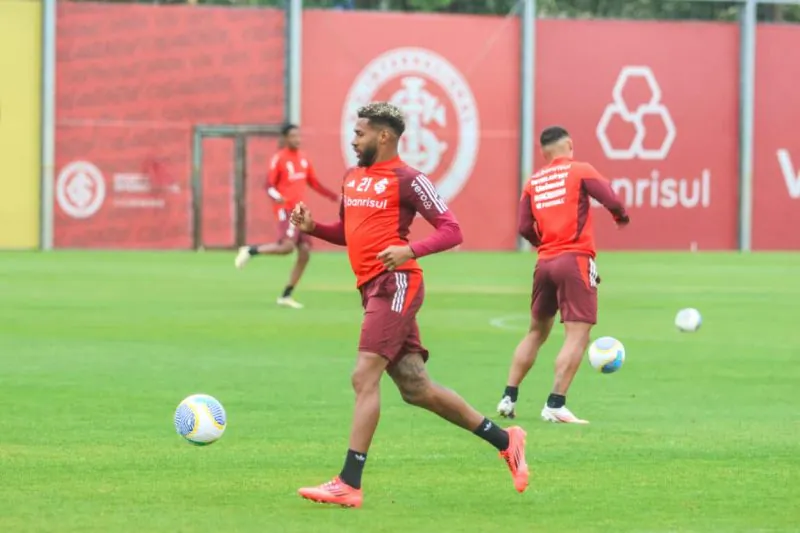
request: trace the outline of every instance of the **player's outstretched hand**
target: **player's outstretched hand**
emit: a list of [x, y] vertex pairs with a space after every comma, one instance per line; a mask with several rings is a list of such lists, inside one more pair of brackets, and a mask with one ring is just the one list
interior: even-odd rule
[[630, 222], [630, 217], [626, 215], [627, 216], [617, 218], [615, 221], [618, 229], [624, 229]]
[[377, 258], [391, 271], [414, 257], [414, 254], [410, 246], [389, 246], [377, 255]]
[[315, 224], [311, 215], [311, 213], [307, 206], [304, 203], [300, 202], [294, 207], [290, 217], [291, 223], [300, 230], [307, 233], [313, 231]]

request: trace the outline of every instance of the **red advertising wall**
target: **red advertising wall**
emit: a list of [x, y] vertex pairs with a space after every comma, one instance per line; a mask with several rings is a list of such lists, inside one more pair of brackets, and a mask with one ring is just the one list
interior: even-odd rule
[[735, 25], [685, 22], [676, 23], [611, 21], [543, 20], [537, 25], [536, 130], [555, 124], [564, 126], [574, 137], [577, 159], [589, 161], [610, 180], [630, 208], [632, 225], [619, 232], [604, 211], [597, 209], [594, 214], [598, 246], [602, 249], [730, 249], [736, 247], [737, 183], [738, 30]]
[[[60, 3], [58, 20], [56, 246], [143, 248], [188, 248], [191, 243], [191, 135], [193, 124], [280, 123], [283, 117], [283, 14], [276, 10]], [[606, 176], [630, 207], [634, 224], [618, 232], [604, 212], [595, 210], [600, 249], [734, 249], [737, 243], [738, 28], [726, 23], [539, 20], [537, 32], [535, 131], [554, 124], [565, 126], [575, 138], [576, 158], [589, 161]], [[357, 107], [372, 100], [388, 99], [406, 110], [408, 125], [400, 152], [411, 164], [426, 172], [463, 222], [466, 249], [513, 249], [518, 195], [519, 25], [517, 18], [312, 10], [304, 12], [302, 119], [304, 146], [326, 185], [337, 188], [344, 169], [355, 161], [349, 143]], [[800, 42], [800, 27], [761, 26], [758, 33], [754, 237], [755, 249], [799, 248], [800, 233], [782, 230], [800, 225], [800, 136], [792, 132], [800, 120], [800, 108], [792, 106], [800, 65], [779, 54]], [[213, 139], [204, 142], [203, 175], [205, 209], [202, 226], [207, 245], [233, 244], [232, 141]], [[274, 225], [262, 186], [275, 140], [255, 139], [248, 144], [248, 239], [271, 240]], [[336, 217], [336, 207], [309, 191], [309, 201], [319, 219]], [[421, 221], [413, 229], [412, 239], [430, 231]]]
[[755, 99], [755, 143], [753, 188], [754, 192], [752, 244], [754, 249], [765, 250], [800, 250], [800, 151], [800, 107], [798, 98], [800, 74], [800, 61], [787, 57], [786, 51], [800, 49], [800, 26], [760, 25], [757, 34], [757, 51]]
[[[412, 165], [427, 173], [461, 221], [465, 236], [464, 249], [512, 249], [515, 245], [516, 206], [518, 198], [519, 21], [497, 17], [359, 12], [311, 11], [304, 14], [302, 117], [305, 145], [321, 174], [331, 175], [340, 180], [344, 170], [356, 162], [349, 146], [357, 108], [371, 100], [389, 100], [402, 106], [407, 114], [407, 130], [400, 154]], [[412, 228], [412, 239], [427, 234], [426, 224], [420, 220]], [[335, 206], [327, 205], [316, 215], [324, 218], [336, 216]]]
[[[99, 4], [58, 2], [55, 245], [62, 247], [156, 248], [188, 248], [191, 244], [191, 135], [193, 124], [280, 123], [283, 113], [283, 13], [275, 10]], [[230, 193], [231, 149], [209, 141], [204, 164], [206, 211], [203, 222], [207, 243], [232, 244], [233, 227]], [[263, 154], [248, 163], [253, 183], [263, 179], [272, 147], [261, 144]], [[268, 206], [253, 204], [251, 211], [265, 213], [251, 221], [254, 228], [264, 228]]]

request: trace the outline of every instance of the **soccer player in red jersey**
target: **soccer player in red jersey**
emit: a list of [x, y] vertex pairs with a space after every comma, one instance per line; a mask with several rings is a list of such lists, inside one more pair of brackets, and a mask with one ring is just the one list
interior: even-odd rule
[[263, 245], [241, 247], [235, 259], [235, 267], [242, 268], [254, 256], [262, 254], [269, 255], [288, 255], [297, 249], [297, 259], [291, 272], [289, 280], [282, 294], [277, 300], [278, 305], [299, 309], [304, 307], [292, 297], [292, 293], [301, 278], [310, 258], [311, 240], [289, 223], [289, 215], [296, 204], [304, 199], [307, 185], [320, 194], [333, 201], [338, 201], [339, 195], [324, 186], [318, 179], [314, 168], [307, 156], [300, 148], [300, 133], [297, 125], [289, 124], [282, 128], [282, 149], [272, 157], [267, 183], [267, 193], [273, 203], [273, 209], [277, 222], [277, 242]]
[[629, 223], [629, 217], [623, 204], [610, 185], [590, 164], [573, 160], [573, 142], [567, 131], [560, 127], [552, 127], [541, 132], [540, 143], [546, 166], [534, 174], [524, 187], [519, 208], [519, 233], [538, 250], [538, 258], [534, 272], [529, 332], [523, 338], [515, 350], [506, 388], [497, 409], [501, 416], [513, 418], [520, 384], [534, 363], [540, 348], [546, 341], [553, 326], [555, 314], [559, 311], [565, 330], [565, 340], [555, 362], [555, 378], [553, 388], [541, 413], [543, 420], [561, 423], [589, 423], [576, 417], [566, 406], [566, 396], [589, 342], [591, 329], [597, 320], [597, 285], [600, 281], [595, 264], [596, 256], [590, 198], [594, 198], [611, 213], [618, 227], [623, 227]]
[[[292, 214], [292, 222], [302, 231], [335, 244], [346, 246], [364, 310], [357, 362], [351, 378], [356, 398], [348, 451], [341, 474], [320, 486], [299, 489], [299, 495], [312, 501], [354, 507], [362, 505], [361, 477], [370, 445], [377, 427], [380, 411], [380, 380], [385, 371], [392, 378], [402, 397], [409, 404], [429, 410], [450, 422], [472, 432], [495, 447], [508, 465], [517, 491], [522, 492], [527, 488], [529, 472], [525, 459], [525, 432], [519, 427], [502, 429], [480, 414], [456, 393], [432, 381], [425, 368], [428, 352], [421, 342], [416, 316], [424, 300], [423, 273], [416, 259], [452, 248], [463, 241], [459, 224], [426, 176], [403, 162], [398, 155], [398, 142], [405, 128], [402, 112], [390, 103], [378, 102], [359, 108], [352, 146], [358, 156], [358, 166], [349, 170], [344, 177], [339, 220], [331, 224], [315, 223], [306, 205], [298, 204]], [[409, 243], [408, 237], [410, 226], [417, 212], [437, 230], [425, 239]]]

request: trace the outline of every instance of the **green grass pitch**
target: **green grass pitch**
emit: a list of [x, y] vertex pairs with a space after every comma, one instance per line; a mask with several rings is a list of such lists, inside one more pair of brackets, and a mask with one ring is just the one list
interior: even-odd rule
[[[518, 421], [528, 431], [528, 459], [534, 474], [527, 494], [516, 494], [504, 464], [486, 443], [430, 414], [404, 405], [387, 377], [383, 382], [383, 416], [365, 474], [365, 504], [361, 510], [327, 508], [302, 501], [295, 488], [324, 481], [339, 472], [347, 445], [352, 398], [349, 382], [359, 328], [360, 301], [344, 254], [316, 254], [296, 297], [308, 306], [302, 311], [275, 308], [274, 299], [286, 279], [290, 258], [256, 258], [242, 271], [234, 270], [232, 253], [57, 252], [0, 254], [0, 391], [3, 413], [0, 435], [0, 532], [156, 533], [167, 532], [514, 532], [799, 531], [800, 520], [800, 255], [602, 253], [599, 257], [601, 311], [594, 336], [614, 335], [627, 345], [627, 364], [615, 375], [600, 375], [584, 364], [571, 391], [569, 407], [593, 423], [585, 427], [547, 425], [537, 417], [551, 384], [553, 359], [562, 335], [558, 327], [521, 390]], [[526, 326], [533, 255], [455, 252], [425, 259], [427, 299], [419, 317], [434, 379], [459, 391], [484, 414], [492, 416], [503, 387], [512, 350]], [[190, 447], [174, 431], [171, 417], [180, 399], [194, 392], [212, 393], [226, 406], [230, 424], [222, 440], [207, 448]], [[679, 334], [671, 324], [677, 309], [691, 305], [701, 309], [705, 324], [697, 334]]]

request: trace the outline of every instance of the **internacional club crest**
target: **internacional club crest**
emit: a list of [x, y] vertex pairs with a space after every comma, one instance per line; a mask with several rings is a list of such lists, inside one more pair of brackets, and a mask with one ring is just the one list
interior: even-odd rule
[[75, 219], [83, 219], [88, 218], [95, 214], [102, 206], [106, 192], [105, 181], [101, 172], [95, 165], [87, 161], [74, 161], [65, 166], [57, 176], [55, 192], [57, 203], [66, 214]]
[[348, 166], [356, 165], [357, 158], [351, 146], [358, 108], [374, 101], [388, 101], [405, 111], [406, 131], [401, 139], [400, 155], [410, 165], [432, 178], [439, 193], [448, 202], [458, 194], [468, 181], [477, 159], [479, 140], [479, 113], [472, 91], [461, 73], [448, 61], [437, 53], [421, 48], [397, 48], [386, 52], [372, 60], [357, 76], [345, 100], [342, 121], [342, 151]]

